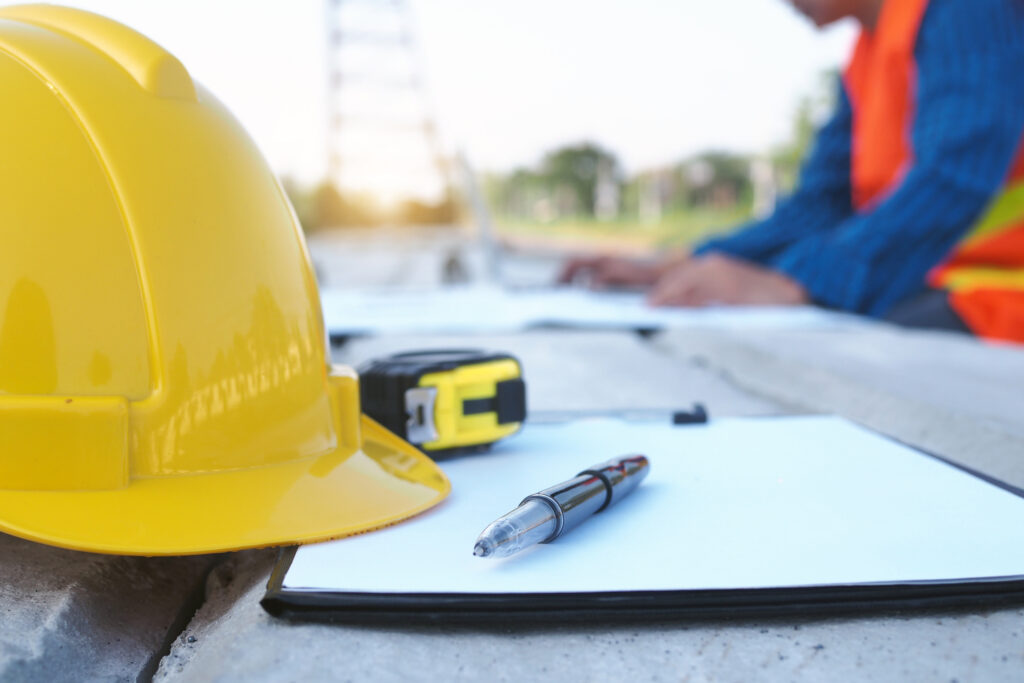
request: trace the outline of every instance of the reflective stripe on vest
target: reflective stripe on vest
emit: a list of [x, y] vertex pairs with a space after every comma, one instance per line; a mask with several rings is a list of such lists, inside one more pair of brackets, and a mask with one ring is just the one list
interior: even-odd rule
[[[916, 62], [913, 55], [918, 33], [929, 0], [888, 0], [883, 6], [874, 33], [862, 32], [843, 76], [853, 110], [851, 165], [852, 201], [857, 211], [868, 211], [896, 188], [913, 162], [912, 132], [916, 85]], [[1024, 149], [1022, 145], [1004, 185], [979, 220], [952, 251], [950, 256], [928, 274], [927, 285], [951, 290], [951, 304], [973, 331], [982, 336], [1024, 342]]]

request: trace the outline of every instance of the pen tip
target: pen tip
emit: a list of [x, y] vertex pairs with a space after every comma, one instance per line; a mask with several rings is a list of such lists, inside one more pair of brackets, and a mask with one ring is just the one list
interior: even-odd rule
[[492, 550], [491, 545], [483, 541], [478, 541], [475, 545], [473, 551], [474, 556], [481, 557], [486, 557], [491, 554]]

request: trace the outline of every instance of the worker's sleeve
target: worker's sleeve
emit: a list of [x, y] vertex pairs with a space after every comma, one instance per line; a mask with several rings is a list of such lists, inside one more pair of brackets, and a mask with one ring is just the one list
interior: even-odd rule
[[832, 227], [851, 215], [850, 165], [852, 112], [849, 99], [840, 82], [836, 108], [831, 118], [818, 132], [811, 153], [803, 165], [796, 192], [781, 202], [770, 216], [763, 220], [751, 223], [731, 234], [703, 242], [693, 252], [698, 255], [710, 252], [720, 252], [751, 261], [766, 264], [783, 249], [808, 234]]
[[925, 286], [926, 273], [943, 259], [970, 228], [1003, 183], [1020, 142], [1024, 118], [1024, 6], [1016, 0], [962, 0], [958, 2], [932, 3], [925, 17], [915, 50], [918, 70], [917, 111], [911, 134], [915, 159], [898, 186], [872, 210], [853, 216], [831, 231], [811, 235], [792, 245], [774, 260], [773, 267], [801, 283], [813, 301], [828, 306], [880, 316], [895, 303]]

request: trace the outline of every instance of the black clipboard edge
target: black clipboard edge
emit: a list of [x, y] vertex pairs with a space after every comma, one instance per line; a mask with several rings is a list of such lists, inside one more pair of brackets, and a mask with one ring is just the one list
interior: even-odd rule
[[584, 593], [461, 594], [457, 593], [402, 594], [318, 592], [283, 589], [282, 582], [296, 551], [295, 547], [282, 550], [261, 604], [270, 615], [290, 620], [351, 624], [411, 625], [422, 624], [520, 624], [537, 625], [568, 624], [595, 620], [646, 621], [859, 615], [927, 609], [998, 608], [1024, 604], [1024, 575], [963, 580], [743, 589], [718, 589]]

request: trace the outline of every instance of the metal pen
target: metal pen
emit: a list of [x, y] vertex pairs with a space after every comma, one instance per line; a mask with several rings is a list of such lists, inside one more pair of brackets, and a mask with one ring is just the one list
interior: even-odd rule
[[551, 542], [567, 531], [577, 526], [592, 515], [602, 511], [634, 490], [649, 473], [649, 461], [644, 455], [629, 455], [611, 459], [580, 472], [576, 477], [526, 497], [517, 508], [488, 525], [476, 540], [473, 552], [477, 557], [506, 557], [535, 544]]

